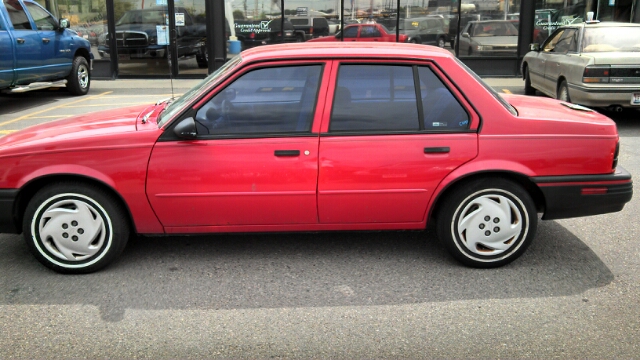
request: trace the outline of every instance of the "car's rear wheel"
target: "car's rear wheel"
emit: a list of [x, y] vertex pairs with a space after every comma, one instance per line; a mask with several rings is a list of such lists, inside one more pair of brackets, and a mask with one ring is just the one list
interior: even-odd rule
[[525, 81], [524, 89], [525, 95], [535, 95], [536, 93], [535, 87], [534, 89], [531, 84], [530, 75], [528, 67], [525, 67], [524, 71]]
[[114, 197], [104, 192], [98, 187], [79, 183], [65, 182], [47, 186], [38, 191], [27, 205], [23, 222], [24, 237], [30, 250], [41, 263], [57, 272], [66, 273], [89, 273], [100, 269], [112, 262], [123, 250], [130, 234], [128, 222], [124, 211]]
[[411, 39], [410, 42], [410, 43], [417, 44], [418, 44], [418, 40], [414, 38], [415, 39]]
[[67, 79], [67, 88], [70, 93], [74, 95], [84, 95], [88, 93], [90, 86], [90, 74], [88, 62], [83, 56], [78, 56], [74, 58], [72, 65], [72, 70]]
[[567, 102], [571, 102], [567, 83], [564, 79], [560, 84], [558, 88], [557, 95], [557, 99]]
[[537, 225], [537, 213], [531, 197], [521, 186], [508, 180], [492, 177], [479, 180], [458, 187], [445, 199], [441, 210], [437, 215], [437, 228], [438, 236], [450, 253], [458, 260], [468, 266], [487, 268], [501, 266], [511, 262], [523, 254], [534, 238]]
[[442, 38], [439, 38], [437, 43], [438, 47], [443, 48], [445, 47], [445, 39], [441, 37]]

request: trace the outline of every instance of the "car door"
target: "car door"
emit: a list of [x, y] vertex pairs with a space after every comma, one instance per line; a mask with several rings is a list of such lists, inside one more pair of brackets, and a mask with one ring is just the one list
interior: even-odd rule
[[195, 119], [199, 135], [193, 140], [172, 139], [158, 142], [154, 148], [149, 162], [147, 188], [149, 200], [161, 222], [169, 232], [209, 232], [236, 226], [257, 226], [317, 224], [316, 189], [317, 184], [318, 134], [312, 127], [323, 68], [323, 63], [275, 63], [251, 67], [225, 84], [224, 89], [212, 93], [197, 106], [190, 115]]
[[436, 68], [428, 65], [376, 63], [366, 64], [343, 61], [339, 65], [336, 78], [330, 87], [333, 93], [327, 95], [333, 98], [332, 110], [324, 115], [320, 141], [320, 156], [318, 186], [318, 209], [320, 222], [326, 224], [373, 224], [394, 224], [398, 227], [419, 227], [425, 221], [428, 202], [441, 180], [454, 169], [477, 155], [477, 133], [469, 125], [478, 118], [459, 95], [452, 92]]
[[567, 61], [568, 51], [575, 53], [577, 49], [577, 29], [569, 28], [562, 31], [556, 41], [552, 41], [547, 44], [549, 51], [545, 51], [547, 55], [547, 59], [545, 63], [545, 82], [547, 86], [546, 90], [551, 94], [556, 95], [558, 83], [558, 80], [566, 68], [567, 67], [562, 65]]
[[59, 25], [55, 18], [39, 5], [32, 2], [26, 1], [25, 5], [34, 22], [42, 44], [41, 51], [41, 56], [44, 68], [43, 73], [45, 79], [57, 79], [62, 77], [70, 71], [74, 54], [71, 51], [71, 39], [64, 34], [64, 32], [59, 31]]
[[346, 27], [344, 31], [343, 37], [343, 41], [357, 41], [358, 39], [358, 35], [360, 27], [361, 26], [353, 26], [349, 27]]
[[437, 30], [437, 20], [431, 19], [428, 19], [420, 21], [420, 32], [421, 42], [432, 45], [436, 44]]
[[564, 29], [559, 29], [548, 38], [543, 44], [539, 52], [531, 52], [528, 54], [535, 54], [535, 56], [528, 56], [526, 60], [531, 82], [534, 87], [548, 94], [550, 89], [554, 87], [550, 84], [555, 84], [552, 80], [545, 78], [545, 67], [550, 55], [549, 53], [553, 48], [555, 44], [561, 37]]
[[3, 0], [13, 27], [13, 40], [15, 43], [15, 75], [18, 83], [25, 84], [39, 80], [45, 76], [46, 72], [43, 67], [42, 50], [42, 39], [34, 27], [25, 9], [20, 1], [16, 0]]
[[8, 87], [12, 84], [14, 75], [14, 56], [13, 51], [14, 43], [11, 34], [6, 27], [3, 19], [3, 15], [0, 11], [0, 89]]

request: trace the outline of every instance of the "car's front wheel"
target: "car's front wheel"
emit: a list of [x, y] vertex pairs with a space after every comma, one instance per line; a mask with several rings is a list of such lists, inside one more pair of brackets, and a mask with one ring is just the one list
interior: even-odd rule
[[98, 187], [79, 183], [65, 182], [50, 185], [39, 190], [28, 203], [23, 221], [23, 233], [29, 249], [42, 264], [58, 272], [65, 273], [89, 273], [100, 269], [112, 262], [124, 249], [130, 234], [128, 222], [123, 209], [112, 195], [106, 193]]
[[72, 65], [72, 70], [67, 79], [67, 88], [70, 93], [74, 95], [84, 95], [88, 93], [90, 86], [90, 72], [88, 63], [86, 59], [82, 56], [78, 56], [74, 58]]
[[529, 194], [519, 185], [509, 180], [490, 177], [468, 183], [458, 187], [445, 199], [441, 210], [437, 215], [437, 228], [438, 236], [448, 250], [456, 259], [469, 266], [486, 268], [502, 266], [518, 258], [530, 244], [535, 235], [537, 224], [537, 214], [535, 206]]
[[445, 39], [441, 37], [441, 38], [438, 39], [437, 46], [441, 48], [444, 48], [445, 46]]

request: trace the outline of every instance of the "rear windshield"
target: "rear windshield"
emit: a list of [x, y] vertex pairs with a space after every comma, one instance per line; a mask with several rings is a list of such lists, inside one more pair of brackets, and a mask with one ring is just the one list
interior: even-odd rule
[[640, 27], [619, 26], [621, 27], [611, 27], [585, 28], [582, 44], [582, 52], [640, 52]]

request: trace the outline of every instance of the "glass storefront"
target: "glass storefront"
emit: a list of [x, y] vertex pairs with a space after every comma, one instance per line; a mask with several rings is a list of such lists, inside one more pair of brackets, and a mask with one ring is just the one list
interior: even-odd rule
[[[326, 41], [367, 41], [389, 39], [438, 46], [452, 52], [480, 74], [490, 74], [501, 68], [503, 72], [492, 75], [517, 75], [524, 42], [542, 42], [559, 25], [584, 21], [591, 12], [594, 18], [603, 21], [640, 22], [639, 0], [148, 0], [37, 0], [56, 16], [68, 18], [73, 29], [91, 42], [95, 59], [94, 72], [99, 77], [167, 77], [171, 76], [202, 77], [242, 50], [252, 47], [285, 42], [302, 42], [321, 37]], [[533, 32], [521, 33], [521, 19], [530, 25], [533, 20]], [[522, 14], [521, 8], [530, 9]]]

